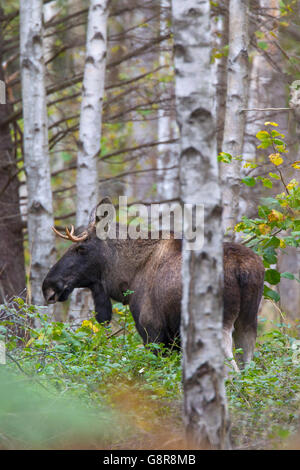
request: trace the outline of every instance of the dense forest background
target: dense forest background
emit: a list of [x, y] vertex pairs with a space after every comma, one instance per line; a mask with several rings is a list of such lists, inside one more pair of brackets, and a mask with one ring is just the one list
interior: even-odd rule
[[[181, 199], [180, 191], [185, 169], [180, 158], [180, 133], [176, 116], [175, 75], [174, 55], [180, 56], [181, 51], [175, 48], [171, 0], [114, 0], [102, 2], [101, 22], [94, 22], [88, 10], [93, 2], [86, 0], [43, 0], [43, 21], [39, 25], [34, 15], [36, 2], [19, 2], [13, 0], [0, 5], [0, 79], [6, 83], [6, 104], [0, 104], [0, 303], [4, 305], [0, 315], [6, 321], [8, 308], [17, 309], [14, 298], [26, 305], [45, 306], [40, 284], [50, 268], [69, 246], [68, 242], [54, 236], [52, 226], [61, 231], [72, 224], [79, 226], [87, 224], [90, 210], [102, 197], [109, 196], [117, 207], [119, 196], [126, 195], [131, 206], [137, 203], [173, 204]], [[214, 111], [216, 118], [216, 134], [224, 212], [224, 239], [233, 241], [273, 234], [270, 249], [276, 248], [276, 254], [263, 252], [265, 265], [269, 272], [260, 314], [268, 322], [285, 322], [293, 328], [300, 324], [300, 279], [299, 227], [291, 237], [275, 204], [275, 196], [299, 186], [299, 95], [297, 82], [300, 78], [300, 2], [296, 0], [250, 0], [246, 18], [248, 37], [243, 39], [235, 32], [242, 9], [229, 9], [229, 1], [210, 1], [212, 83], [206, 85], [214, 89]], [[78, 325], [93, 316], [93, 304], [89, 292], [83, 289], [73, 292], [70, 301], [46, 308], [50, 318], [57, 323], [56, 335], [67, 335], [63, 322], [74, 321]], [[148, 361], [157, 361], [156, 367], [167, 367], [165, 395], [177, 400], [170, 384], [179, 379], [178, 360], [173, 355], [168, 364], [163, 355], [155, 359], [149, 354]], [[238, 389], [243, 397], [263, 394], [266, 390], [250, 381], [247, 386], [242, 380], [230, 390], [232, 401], [240, 402]], [[278, 139], [284, 139], [284, 145], [278, 142], [272, 151], [273, 159], [261, 133], [266, 131], [266, 125], [278, 130]], [[250, 416], [253, 427], [261, 408], [248, 397], [242, 404], [256, 411]], [[261, 369], [275, 367], [269, 354], [275, 354], [274, 342], [264, 350], [266, 364]], [[241, 63], [230, 62], [231, 44], [243, 51]], [[286, 326], [280, 329], [279, 336], [268, 337], [282, 346], [288, 342]], [[298, 220], [299, 200], [295, 195], [295, 213], [289, 212], [284, 217]], [[267, 436], [262, 437], [264, 421], [253, 433], [266, 445]], [[126, 324], [127, 309], [116, 305], [116, 312]], [[269, 398], [279, 391], [266, 379], [269, 388], [266, 393]], [[138, 352], [132, 358], [141, 370], [145, 367]], [[83, 326], [83, 332], [98, 333], [93, 323]], [[97, 63], [97, 80], [93, 79], [89, 65]], [[104, 334], [90, 346], [89, 352], [104, 341]], [[238, 423], [245, 431], [248, 418], [244, 414]], [[274, 433], [280, 440], [284, 433], [279, 424]], [[96, 372], [88, 361], [85, 365], [91, 375]], [[198, 78], [206, 87], [204, 74]], [[239, 443], [247, 448], [249, 439]], [[155, 383], [162, 379], [153, 373]], [[272, 403], [275, 412], [281, 405]], [[284, 374], [282, 386], [289, 380]], [[237, 104], [243, 113], [235, 112]], [[38, 327], [46, 319], [39, 318]], [[140, 404], [138, 392], [134, 400]], [[275, 238], [278, 232], [284, 239]], [[74, 334], [74, 345], [79, 338]], [[74, 379], [68, 385], [72, 390]]]

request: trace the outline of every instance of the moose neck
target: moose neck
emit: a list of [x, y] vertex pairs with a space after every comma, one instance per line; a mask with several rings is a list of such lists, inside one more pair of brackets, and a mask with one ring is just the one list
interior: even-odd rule
[[102, 277], [104, 288], [108, 295], [116, 300], [124, 303], [125, 300], [123, 295], [126, 290], [131, 289], [132, 282], [136, 275], [143, 270], [160, 240], [139, 239], [135, 240], [129, 239], [122, 240], [118, 239], [108, 239], [101, 244], [101, 253]]
[[129, 299], [124, 298], [124, 292], [128, 290], [132, 290], [133, 283], [137, 276], [142, 276], [142, 274], [149, 264], [158, 263], [162, 262], [165, 253], [170, 254], [173, 250], [178, 250], [178, 240], [157, 240], [149, 238], [147, 239], [127, 239], [123, 240], [117, 239], [111, 239], [101, 242], [100, 254], [101, 262], [101, 280], [107, 295], [116, 300], [125, 303]]

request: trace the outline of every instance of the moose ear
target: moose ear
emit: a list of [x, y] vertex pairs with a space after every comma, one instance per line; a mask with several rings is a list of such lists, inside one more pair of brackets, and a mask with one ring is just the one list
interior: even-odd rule
[[89, 225], [95, 225], [100, 219], [97, 213], [102, 212], [97, 210], [103, 205], [109, 205], [113, 207], [113, 204], [110, 198], [108, 197], [104, 197], [92, 210], [90, 214], [89, 221]]

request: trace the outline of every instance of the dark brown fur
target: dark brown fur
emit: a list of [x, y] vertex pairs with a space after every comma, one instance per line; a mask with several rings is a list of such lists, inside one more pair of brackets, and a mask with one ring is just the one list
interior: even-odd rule
[[[87, 287], [91, 289], [95, 301], [96, 318], [100, 323], [110, 321], [112, 314], [110, 298], [125, 303], [129, 303], [138, 331], [145, 343], [152, 342], [171, 344], [179, 337], [182, 289], [181, 280], [181, 241], [173, 238], [169, 240], [133, 239], [122, 240], [114, 239], [100, 240], [93, 230], [86, 241], [73, 244], [56, 264], [50, 270], [43, 283], [43, 292], [46, 300], [51, 303], [66, 300], [74, 288]], [[257, 326], [257, 313], [263, 290], [264, 268], [260, 258], [250, 249], [238, 244], [224, 243], [224, 333], [225, 353], [229, 354], [231, 347], [231, 335], [234, 330], [235, 347], [244, 348], [244, 354], [240, 362], [247, 362], [251, 360], [255, 343]], [[128, 296], [123, 295], [128, 289], [134, 292]]]

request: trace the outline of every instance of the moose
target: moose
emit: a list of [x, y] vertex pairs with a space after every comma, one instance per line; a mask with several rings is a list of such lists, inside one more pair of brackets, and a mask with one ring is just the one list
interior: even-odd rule
[[[181, 276], [182, 248], [181, 240], [172, 236], [168, 239], [132, 238], [120, 239], [121, 237], [101, 239], [97, 236], [96, 227], [98, 222], [97, 207], [108, 202], [106, 197], [92, 210], [88, 226], [84, 229], [66, 228], [66, 236], [52, 227], [57, 235], [74, 243], [50, 270], [43, 282], [42, 289], [45, 300], [49, 304], [66, 301], [74, 288], [90, 288], [93, 297], [97, 322], [107, 324], [112, 319], [112, 299], [129, 305], [134, 319], [137, 330], [144, 343], [163, 343], [168, 346], [174, 344], [179, 337], [180, 327], [182, 285]], [[224, 308], [223, 315], [223, 338], [225, 355], [229, 358], [234, 369], [239, 370], [232, 356], [232, 345], [233, 339], [236, 348], [242, 348], [244, 353], [237, 358], [241, 368], [252, 360], [257, 332], [257, 314], [263, 290], [264, 274], [264, 267], [260, 258], [251, 249], [237, 243], [223, 243], [224, 284], [223, 297]]]

